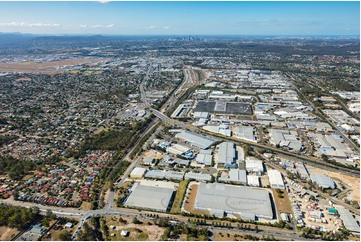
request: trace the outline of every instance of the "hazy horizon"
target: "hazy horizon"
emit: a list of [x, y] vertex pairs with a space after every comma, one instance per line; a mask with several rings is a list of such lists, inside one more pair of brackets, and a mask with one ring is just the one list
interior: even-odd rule
[[33, 34], [60, 35], [154, 35], [218, 35], [253, 36], [257, 35], [270, 36], [360, 36], [360, 2], [274, 2], [268, 1], [266, 2], [109, 2], [105, 3], [95, 2], [0, 2], [0, 32], [9, 33], [17, 32]]

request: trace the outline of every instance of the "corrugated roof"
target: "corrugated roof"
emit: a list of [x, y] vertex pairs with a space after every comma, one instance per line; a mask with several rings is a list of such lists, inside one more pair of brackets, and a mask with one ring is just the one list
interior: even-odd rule
[[360, 228], [359, 224], [358, 224], [356, 219], [355, 219], [350, 211], [341, 206], [336, 206], [337, 210], [341, 218], [346, 229], [347, 229], [352, 232], [360, 232]]
[[158, 187], [150, 186], [140, 185], [136, 183], [133, 188], [132, 192], [129, 196], [125, 203], [125, 206], [143, 208], [154, 209], [154, 210], [166, 212], [169, 209], [170, 201], [174, 191], [174, 189], [162, 187]]
[[321, 175], [311, 174], [310, 177], [312, 181], [318, 185], [323, 188], [334, 188], [336, 187], [335, 183], [332, 179], [327, 176]]
[[230, 142], [224, 142], [219, 145], [218, 155], [219, 153], [218, 159], [218, 163], [227, 164], [231, 164], [235, 162], [235, 158], [236, 154], [235, 149], [235, 144]]
[[202, 149], [205, 149], [209, 147], [215, 143], [216, 141], [216, 140], [200, 135], [186, 131], [182, 131], [182, 132], [176, 135], [176, 137], [184, 140], [195, 146], [196, 146]]
[[212, 210], [222, 210], [230, 214], [237, 214], [246, 216], [248, 218], [254, 216], [262, 218], [273, 219], [273, 213], [269, 193], [267, 190], [251, 188], [249, 187], [228, 185], [217, 183], [201, 183], [198, 190], [195, 205], [195, 209]]

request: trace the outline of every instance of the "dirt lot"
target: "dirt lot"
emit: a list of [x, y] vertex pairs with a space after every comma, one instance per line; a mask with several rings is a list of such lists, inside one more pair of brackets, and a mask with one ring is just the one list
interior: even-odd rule
[[13, 228], [5, 227], [1, 226], [3, 227], [0, 227], [0, 240], [3, 241], [10, 241], [15, 235], [19, 233], [19, 231], [18, 230]]
[[198, 189], [198, 184], [193, 184], [189, 186], [187, 194], [188, 200], [187, 198], [188, 203], [186, 202], [184, 206], [184, 209], [188, 212], [199, 214], [204, 214], [209, 215], [209, 212], [204, 210], [200, 210], [194, 209], [194, 205]]
[[[127, 217], [122, 217], [127, 223], [121, 223], [118, 216], [113, 217], [107, 217], [106, 222], [108, 226], [114, 225], [117, 228], [113, 229], [109, 229], [109, 234], [115, 234], [115, 236], [109, 238], [116, 241], [123, 240], [144, 240], [155, 241], [159, 240], [165, 229], [153, 224], [149, 225], [147, 220], [139, 220], [143, 222], [142, 224], [133, 224], [131, 219]], [[129, 237], [122, 237], [120, 234], [121, 230], [126, 230], [130, 232]]]
[[341, 182], [353, 190], [350, 190], [352, 191], [348, 193], [347, 197], [352, 198], [350, 199], [355, 200], [360, 203], [360, 178], [358, 177], [354, 177], [341, 174], [334, 172], [324, 170], [314, 167], [307, 165], [306, 166], [309, 172], [310, 173], [322, 175], [326, 175], [338, 182], [343, 181]]
[[245, 239], [242, 234], [238, 233], [228, 232], [217, 232], [214, 237], [214, 241], [250, 241], [250, 239]]
[[40, 63], [36, 62], [23, 62], [17, 63], [11, 62], [8, 63], [4, 62], [0, 62], [0, 72], [20, 72], [35, 73], [54, 74], [64, 72], [60, 69], [58, 69], [58, 67], [63, 66], [71, 66], [75, 65], [93, 63], [105, 60], [103, 59], [77, 58], [79, 59], [73, 59], [54, 61]]
[[81, 209], [84, 210], [90, 210], [91, 208], [91, 203], [89, 202], [83, 202], [81, 205]]
[[163, 157], [162, 153], [154, 150], [149, 150], [145, 152], [143, 157], [144, 158], [142, 159], [147, 158], [162, 159]]
[[283, 190], [281, 191], [285, 192], [281, 195], [285, 196], [283, 198], [279, 198], [277, 194], [276, 189], [270, 189], [272, 190], [272, 194], [275, 201], [277, 212], [277, 217], [280, 218], [280, 212], [284, 212], [287, 213], [292, 214], [292, 210], [290, 202], [287, 191]]

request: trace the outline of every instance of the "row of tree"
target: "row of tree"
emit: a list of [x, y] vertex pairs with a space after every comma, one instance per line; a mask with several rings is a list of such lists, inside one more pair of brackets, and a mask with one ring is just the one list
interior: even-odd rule
[[8, 174], [11, 179], [13, 179], [18, 180], [22, 178], [30, 171], [35, 169], [36, 168], [36, 164], [31, 161], [27, 160], [20, 160], [10, 157], [1, 157], [0, 155], [0, 174]]
[[7, 226], [12, 228], [23, 229], [28, 226], [32, 224], [35, 221], [40, 218], [40, 210], [36, 207], [28, 208], [24, 207], [20, 207], [2, 204], [0, 204], [0, 226]]

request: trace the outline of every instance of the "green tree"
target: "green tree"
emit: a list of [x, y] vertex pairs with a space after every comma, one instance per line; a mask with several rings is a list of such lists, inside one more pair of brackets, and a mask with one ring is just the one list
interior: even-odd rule
[[62, 241], [70, 241], [71, 239], [71, 235], [67, 230], [63, 230], [59, 235], [59, 239]]

